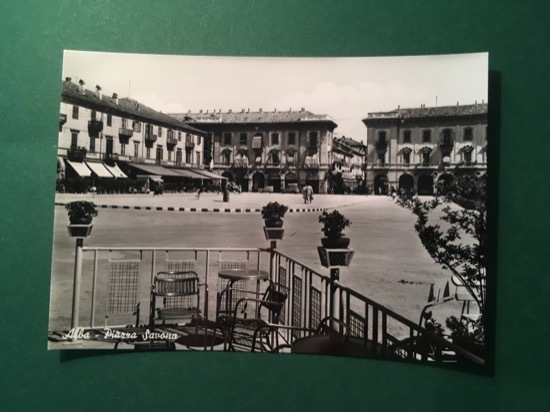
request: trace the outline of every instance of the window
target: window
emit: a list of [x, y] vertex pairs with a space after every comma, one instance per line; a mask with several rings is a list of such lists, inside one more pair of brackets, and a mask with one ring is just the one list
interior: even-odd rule
[[240, 133], [239, 140], [239, 144], [242, 145], [247, 145], [247, 133]]
[[112, 116], [111, 114], [107, 114], [107, 126], [112, 126]]
[[104, 152], [108, 155], [111, 155], [113, 152], [113, 137], [111, 136], [106, 136], [106, 152]]
[[430, 143], [431, 141], [431, 130], [423, 130], [422, 137], [422, 142], [425, 143]]
[[133, 130], [138, 133], [141, 133], [141, 123], [139, 122], [133, 122]]
[[429, 152], [426, 152], [422, 153], [422, 163], [425, 165], [429, 165], [430, 161], [430, 154]]
[[177, 149], [176, 156], [176, 164], [179, 165], [182, 163], [182, 151], [181, 149]]
[[271, 144], [274, 145], [278, 145], [279, 143], [279, 134], [278, 132], [275, 132], [271, 133]]
[[71, 147], [77, 147], [78, 145], [78, 133], [76, 132], [71, 132]]
[[151, 147], [146, 147], [146, 158], [149, 159], [150, 159], [151, 151]]
[[95, 110], [92, 110], [91, 113], [91, 118], [92, 120], [96, 120], [96, 118], [97, 114]]
[[384, 165], [385, 163], [385, 153], [379, 153], [378, 156], [378, 164], [380, 165]]
[[191, 164], [192, 162], [192, 151], [186, 151], [186, 158], [185, 162], [188, 164]]
[[162, 159], [163, 159], [163, 147], [160, 145], [158, 145], [156, 149], [156, 163], [159, 164], [160, 164]]
[[464, 162], [467, 164], [471, 164], [472, 162], [472, 151], [464, 151]]
[[403, 143], [411, 143], [411, 131], [409, 130], [405, 130], [403, 133]]
[[126, 153], [125, 154], [126, 150], [125, 149], [126, 145], [125, 143], [121, 143], [121, 147], [120, 152], [121, 155], [125, 155]]
[[378, 134], [378, 143], [382, 145], [384, 145], [386, 142], [386, 131], [379, 131]]
[[273, 164], [278, 164], [280, 163], [279, 154], [278, 152], [274, 151], [270, 153], [269, 157], [269, 161]]
[[72, 114], [72, 118], [74, 119], [78, 119], [79, 117], [79, 107], [77, 106], [73, 106]]
[[159, 126], [158, 129], [158, 136], [161, 137], [162, 137], [162, 127]]
[[452, 145], [451, 130], [449, 129], [444, 129], [443, 132], [443, 145], [446, 146], [450, 146]]
[[473, 139], [473, 129], [469, 127], [467, 128], [465, 128], [464, 131], [463, 140], [466, 141], [472, 141]]
[[123, 118], [121, 120], [121, 127], [123, 128], [127, 128], [127, 119]]
[[295, 145], [296, 143], [296, 133], [294, 132], [289, 132], [288, 135], [288, 145]]
[[93, 153], [93, 152], [97, 151], [95, 149], [95, 137], [90, 136], [89, 151]]
[[170, 150], [168, 150], [168, 159], [166, 160], [171, 161], [172, 159], [172, 151]]
[[186, 144], [192, 144], [193, 142], [193, 136], [190, 134], [186, 134]]
[[178, 141], [181, 142], [181, 131], [178, 131]]
[[201, 154], [200, 152], [196, 152], [196, 161], [197, 165], [200, 165], [201, 163]]
[[201, 137], [199, 134], [197, 137], [197, 144], [200, 145], [201, 143]]
[[410, 164], [410, 152], [404, 152], [403, 155], [403, 163], [406, 164]]
[[309, 147], [317, 147], [318, 143], [318, 133], [316, 132], [310, 132], [309, 135]]
[[134, 156], [137, 157], [139, 156], [139, 142], [135, 141], [134, 142]]
[[226, 145], [231, 145], [231, 137], [232, 139], [231, 133], [224, 133], [224, 139], [223, 144]]

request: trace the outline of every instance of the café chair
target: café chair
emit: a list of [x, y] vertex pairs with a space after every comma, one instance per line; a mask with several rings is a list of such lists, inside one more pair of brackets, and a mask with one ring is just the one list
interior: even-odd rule
[[[256, 291], [248, 291], [240, 290], [244, 297], [240, 298], [236, 303], [232, 313], [226, 313], [218, 311], [217, 322], [217, 329], [222, 332], [224, 339], [224, 350], [235, 351], [271, 351], [278, 344], [278, 336], [276, 327], [284, 310], [284, 306], [288, 296], [289, 290], [286, 286], [269, 281], [269, 284], [262, 296], [258, 299]], [[222, 294], [236, 292], [230, 288], [226, 288]]]

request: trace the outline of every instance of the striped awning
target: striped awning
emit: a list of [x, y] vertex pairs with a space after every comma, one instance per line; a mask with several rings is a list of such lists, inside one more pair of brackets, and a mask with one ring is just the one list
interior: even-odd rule
[[87, 166], [85, 163], [75, 162], [66, 159], [66, 163], [81, 177], [90, 177], [92, 172], [91, 171]]
[[103, 163], [93, 162], [86, 162], [86, 165], [91, 169], [94, 174], [101, 178], [112, 178], [114, 177], [105, 166]]
[[105, 164], [104, 165], [111, 174], [116, 178], [127, 178], [127, 175], [123, 172], [120, 169], [116, 163], [112, 166]]

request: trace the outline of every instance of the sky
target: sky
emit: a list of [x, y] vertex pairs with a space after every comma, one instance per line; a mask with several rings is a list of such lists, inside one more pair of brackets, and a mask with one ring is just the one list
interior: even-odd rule
[[62, 78], [71, 77], [73, 81], [84, 80], [88, 89], [95, 90], [95, 85], [101, 85], [104, 94], [111, 95], [116, 92], [120, 97], [129, 97], [164, 113], [180, 113], [219, 110], [223, 112], [245, 109], [271, 111], [299, 110], [303, 107], [314, 114], [327, 114], [338, 125], [334, 135], [351, 137], [359, 141], [366, 141], [366, 128], [361, 120], [371, 112], [394, 110], [398, 108], [418, 107], [423, 104], [427, 107], [488, 102], [488, 53], [427, 56], [342, 58], [211, 57], [64, 51]]

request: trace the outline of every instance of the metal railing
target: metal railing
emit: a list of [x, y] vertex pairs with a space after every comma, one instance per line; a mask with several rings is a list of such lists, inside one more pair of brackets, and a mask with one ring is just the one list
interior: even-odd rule
[[[222, 261], [245, 260], [249, 268], [268, 270], [272, 281], [287, 287], [290, 291], [279, 320], [281, 326], [280, 337], [290, 345], [296, 340], [313, 334], [325, 318], [346, 325], [346, 335], [374, 348], [373, 357], [397, 359], [444, 361], [449, 354], [461, 356], [476, 364], [484, 365], [484, 360], [356, 291], [339, 283], [337, 278], [320, 273], [294, 258], [275, 249], [243, 248], [114, 247], [101, 247], [83, 246], [81, 242], [81, 252], [77, 251], [75, 259], [75, 284], [78, 291], [73, 297], [73, 314], [72, 327], [80, 326], [80, 322], [88, 324], [90, 328], [106, 327], [110, 319], [114, 290], [117, 306], [136, 307], [136, 311], [116, 317], [123, 324], [139, 324], [139, 308], [149, 308], [151, 287], [158, 271], [195, 270], [199, 275], [199, 281], [206, 285], [202, 311], [207, 322], [216, 311], [216, 299], [209, 299], [209, 290], [221, 290], [217, 273]], [[79, 320], [79, 308], [89, 305], [88, 315]], [[99, 315], [106, 320], [100, 325], [96, 320]], [[129, 295], [132, 300], [131, 305], [125, 301]], [[132, 288], [132, 293], [128, 293], [128, 287]], [[117, 267], [113, 273], [113, 263]]]
[[289, 298], [285, 304], [281, 322], [291, 327], [280, 332], [290, 345], [295, 340], [312, 334], [323, 319], [332, 319], [347, 326], [348, 337], [359, 338], [365, 345], [370, 345], [376, 348], [373, 352], [374, 357], [422, 360], [444, 361], [448, 358], [453, 360], [455, 354], [463, 357], [474, 363], [484, 365], [484, 360], [438, 335], [407, 319], [384, 306], [301, 263], [292, 257], [275, 250], [271, 260], [272, 265], [271, 270], [273, 280], [290, 288]]

